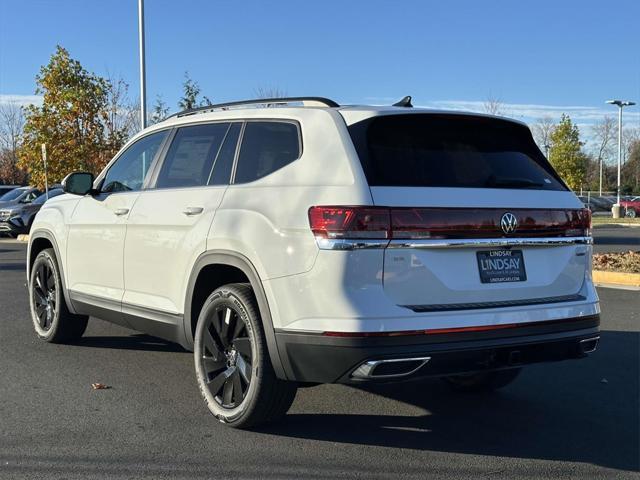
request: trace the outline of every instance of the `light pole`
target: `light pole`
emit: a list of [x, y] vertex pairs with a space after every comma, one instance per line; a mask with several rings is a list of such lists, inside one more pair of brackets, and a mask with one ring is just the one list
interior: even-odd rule
[[138, 0], [139, 28], [139, 44], [140, 78], [140, 104], [141, 126], [142, 129], [146, 128], [147, 123], [146, 106], [146, 83], [145, 60], [145, 42], [144, 19], [144, 0]]
[[[622, 143], [622, 111], [623, 107], [636, 105], [635, 103], [630, 101], [616, 100], [609, 100], [605, 103], [615, 105], [619, 107], [618, 124], [618, 158], [617, 181], [617, 201], [615, 207], [617, 207], [617, 214], [619, 218], [620, 212], [620, 205], [621, 183]], [[616, 217], [615, 210], [614, 211], [614, 217]]]

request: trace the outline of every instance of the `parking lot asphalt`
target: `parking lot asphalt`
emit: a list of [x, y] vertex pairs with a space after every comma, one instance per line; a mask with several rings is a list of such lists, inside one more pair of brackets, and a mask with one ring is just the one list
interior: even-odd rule
[[[364, 388], [330, 385], [301, 389], [290, 412], [282, 423], [253, 431], [234, 431], [215, 421], [201, 401], [194, 377], [192, 355], [176, 346], [93, 318], [84, 338], [77, 345], [53, 345], [39, 342], [31, 328], [24, 282], [25, 245], [0, 240], [0, 479], [173, 478], [499, 478], [503, 479], [524, 478], [638, 478], [640, 447], [640, 296], [637, 292], [599, 289], [603, 306], [601, 348], [587, 359], [527, 367], [518, 380], [498, 393], [469, 395], [453, 394], [437, 378], [418, 384], [399, 384]], [[106, 383], [111, 389], [92, 391], [90, 383]]]
[[593, 228], [594, 246], [595, 253], [614, 252], [625, 252], [631, 250], [637, 251], [640, 250], [640, 227], [609, 226], [605, 227], [599, 227]]

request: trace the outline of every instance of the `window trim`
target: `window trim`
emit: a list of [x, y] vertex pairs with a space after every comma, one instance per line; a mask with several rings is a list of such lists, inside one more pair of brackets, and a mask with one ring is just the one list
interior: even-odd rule
[[304, 155], [303, 142], [300, 123], [296, 120], [290, 119], [264, 118], [253, 118], [244, 120], [244, 124], [240, 133], [237, 149], [231, 176], [230, 185], [250, 185], [271, 175], [271, 173], [265, 176], [249, 182], [236, 183], [235, 179], [241, 148], [243, 144], [246, 127], [247, 123], [254, 123], [258, 122], [262, 123], [266, 122], [281, 123], [286, 123], [293, 124], [296, 128], [298, 136], [298, 147], [299, 155], [287, 165], [289, 165], [299, 160]]
[[118, 161], [133, 145], [147, 137], [159, 133], [168, 132], [156, 153], [151, 161], [151, 164], [143, 181], [141, 189], [135, 192], [139, 192], [148, 189], [157, 165], [160, 159], [164, 154], [168, 139], [173, 138], [175, 128], [173, 126], [167, 128], [155, 130], [144, 134], [132, 141], [127, 143], [112, 159], [94, 181], [93, 188], [100, 191], [100, 194], [111, 195], [129, 193], [136, 193], [131, 191], [105, 192], [101, 191], [102, 184], [108, 172]]
[[[159, 191], [170, 190], [195, 189], [208, 188], [227, 188], [231, 183], [232, 176], [228, 184], [210, 185], [203, 185], [172, 187], [157, 187], [157, 181], [163, 165], [166, 160], [167, 154], [173, 140], [177, 134], [178, 129], [186, 127], [214, 124], [229, 124], [229, 128], [225, 135], [225, 139], [233, 123], [237, 123], [241, 124], [241, 129], [236, 146], [232, 169], [233, 175], [241, 138], [245, 122], [244, 119], [223, 119], [219, 120], [214, 120], [185, 123], [171, 127], [173, 130], [168, 138], [168, 142], [162, 147], [162, 154], [154, 167], [153, 175], [149, 179], [148, 184], [144, 190], [155, 190]], [[210, 174], [213, 172], [213, 166]], [[215, 158], [214, 165], [215, 167]]]

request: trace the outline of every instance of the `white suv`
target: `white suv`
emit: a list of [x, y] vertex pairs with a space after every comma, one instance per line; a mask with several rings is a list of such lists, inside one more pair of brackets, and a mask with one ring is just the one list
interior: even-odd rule
[[513, 380], [523, 364], [583, 357], [595, 349], [599, 338], [599, 303], [591, 278], [590, 214], [557, 175], [536, 146], [527, 127], [519, 122], [492, 116], [411, 108], [409, 98], [391, 107], [341, 106], [328, 99], [313, 97], [238, 102], [181, 112], [133, 137], [95, 180], [89, 173], [73, 173], [64, 180], [66, 194], [50, 200], [41, 209], [33, 225], [27, 260], [31, 313], [37, 335], [49, 342], [78, 341], [91, 315], [172, 341], [194, 351], [196, 378], [209, 409], [220, 421], [245, 428], [283, 415], [291, 405], [297, 387], [323, 383], [355, 383], [443, 377], [457, 390], [497, 389]]

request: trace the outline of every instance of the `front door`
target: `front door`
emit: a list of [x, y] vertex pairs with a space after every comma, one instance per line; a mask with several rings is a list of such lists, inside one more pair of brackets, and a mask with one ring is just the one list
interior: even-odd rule
[[68, 287], [73, 298], [82, 302], [101, 306], [108, 309], [119, 309], [124, 289], [123, 266], [123, 255], [126, 232], [126, 223], [143, 186], [151, 166], [167, 134], [167, 130], [145, 136], [130, 145], [109, 167], [105, 174], [98, 180], [99, 194], [89, 195], [80, 200], [70, 219], [67, 246], [67, 265]]

